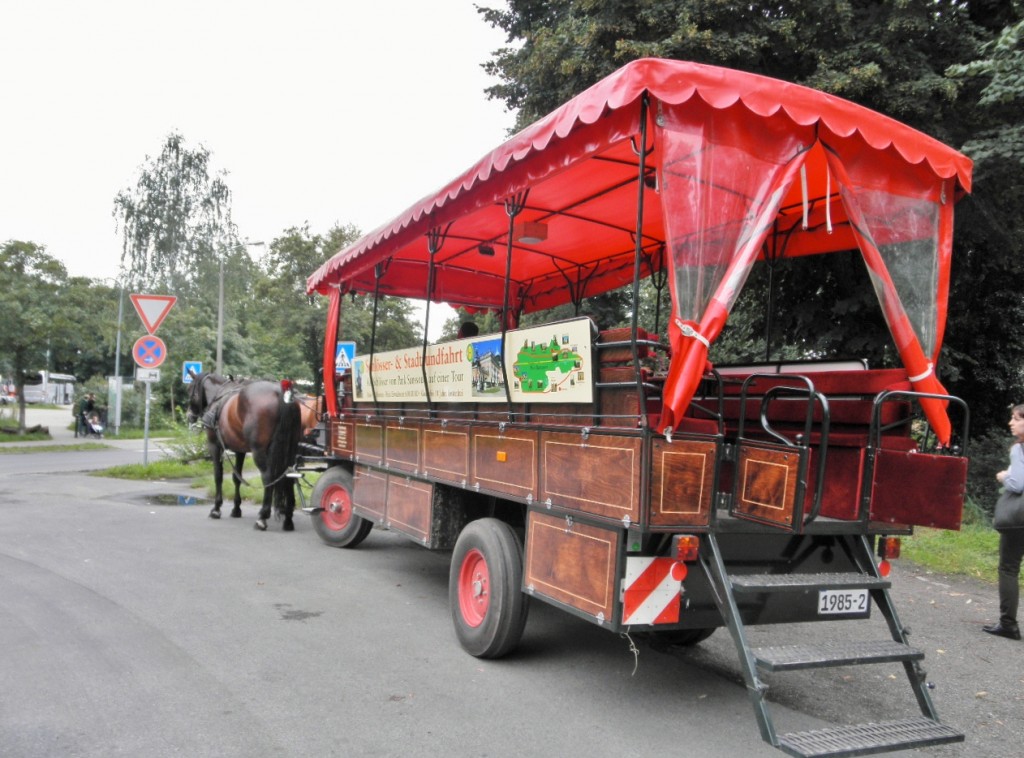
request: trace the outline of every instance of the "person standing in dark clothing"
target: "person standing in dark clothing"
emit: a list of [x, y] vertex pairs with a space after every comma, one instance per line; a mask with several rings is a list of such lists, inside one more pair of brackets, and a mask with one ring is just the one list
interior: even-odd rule
[[[1021, 639], [1017, 616], [1019, 601], [1020, 568], [1024, 554], [1024, 528], [1000, 530], [998, 574], [998, 585], [1000, 609], [1000, 617], [997, 623], [982, 628], [987, 633], [1015, 640]], [[1010, 450], [1010, 467], [997, 473], [996, 478], [1008, 492], [1017, 493], [1024, 492], [1024, 403], [1012, 408], [1009, 427], [1015, 441]]]

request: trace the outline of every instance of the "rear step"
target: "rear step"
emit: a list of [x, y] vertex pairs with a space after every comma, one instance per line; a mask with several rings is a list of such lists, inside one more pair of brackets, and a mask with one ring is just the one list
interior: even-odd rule
[[854, 572], [853, 573], [781, 574], [741, 574], [731, 575], [731, 582], [734, 592], [741, 593], [803, 591], [820, 588], [840, 590], [847, 589], [887, 589], [891, 587], [891, 581]]
[[897, 750], [904, 750], [964, 741], [964, 735], [950, 727], [924, 717], [888, 722], [836, 727], [827, 729], [780, 735], [778, 747], [787, 754], [801, 758], [837, 758], [843, 756], [857, 756]]
[[847, 641], [765, 647], [752, 649], [758, 668], [767, 672], [838, 666], [907, 661], [924, 659], [924, 652], [892, 640], [875, 641]]
[[[715, 535], [707, 533], [702, 539], [701, 564], [714, 588], [716, 602], [736, 646], [743, 674], [763, 739], [789, 755], [803, 757], [833, 757], [866, 755], [964, 741], [963, 733], [940, 723], [929, 694], [925, 672], [919, 667], [925, 653], [908, 645], [907, 631], [900, 621], [888, 592], [892, 582], [881, 577], [874, 567], [872, 546], [865, 536], [836, 536], [837, 542], [851, 558], [852, 566], [863, 567], [863, 571], [817, 573], [729, 574]], [[920, 715], [888, 722], [836, 726], [820, 730], [780, 734], [776, 733], [767, 698], [768, 685], [760, 679], [760, 673], [892, 662], [901, 662], [920, 710]], [[887, 623], [893, 639], [871, 641], [831, 640], [818, 644], [803, 643], [753, 648], [747, 643], [746, 628], [736, 599], [740, 596], [809, 593], [825, 590], [852, 590], [866, 589]], [[804, 602], [804, 598], [794, 598], [794, 602]]]

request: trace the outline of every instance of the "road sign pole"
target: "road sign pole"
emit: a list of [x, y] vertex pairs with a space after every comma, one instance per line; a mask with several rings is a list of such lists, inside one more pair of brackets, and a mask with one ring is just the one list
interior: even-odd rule
[[146, 387], [145, 400], [144, 427], [144, 438], [143, 461], [143, 466], [148, 465], [148, 447], [150, 419], [151, 391], [152, 382], [145, 382]]

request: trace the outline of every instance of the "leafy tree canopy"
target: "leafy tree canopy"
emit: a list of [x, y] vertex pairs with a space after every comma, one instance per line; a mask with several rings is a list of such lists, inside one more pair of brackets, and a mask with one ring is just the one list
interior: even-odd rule
[[12, 375], [20, 399], [19, 428], [24, 430], [24, 399], [22, 391], [26, 374], [35, 372], [46, 367], [50, 346], [56, 341], [64, 339], [61, 331], [67, 324], [67, 319], [58, 318], [58, 293], [68, 277], [63, 264], [46, 253], [45, 248], [35, 243], [9, 240], [0, 248], [0, 294], [0, 364], [5, 365]]
[[[1021, 162], [1024, 146], [1020, 117], [1024, 87], [1024, 59], [1020, 46], [1024, 8], [1014, 0], [791, 0], [737, 3], [730, 0], [509, 0], [504, 8], [478, 8], [487, 22], [506, 32], [508, 43], [483, 68], [500, 82], [487, 90], [488, 95], [519, 111], [517, 128], [524, 127], [627, 62], [642, 57], [663, 57], [731, 67], [811, 86], [883, 112], [962, 150], [976, 160], [974, 195], [959, 205], [952, 291], [942, 377], [951, 391], [967, 399], [981, 428], [1004, 424], [1005, 405], [1023, 397], [1024, 343], [1011, 331], [1024, 317], [1024, 304], [1019, 284], [1024, 273]], [[832, 274], [782, 261], [772, 273], [775, 309], [770, 331], [756, 304], [765, 302], [769, 277], [764, 267], [750, 275], [750, 304], [738, 302], [717, 356], [790, 358], [803, 354], [806, 329], [824, 330], [827, 346], [841, 355], [868, 357], [875, 364], [894, 360], [877, 306], [848, 285], [864, 278], [863, 265], [853, 257]], [[812, 302], [803, 294], [817, 292]]]
[[182, 134], [172, 133], [167, 138], [157, 158], [147, 156], [135, 186], [119, 192], [115, 198], [113, 212], [123, 236], [121, 264], [128, 281], [133, 285], [183, 296], [193, 293], [204, 270], [221, 255], [230, 255], [239, 245], [231, 220], [231, 194], [223, 171], [211, 174], [210, 153], [204, 146], [189, 149]]

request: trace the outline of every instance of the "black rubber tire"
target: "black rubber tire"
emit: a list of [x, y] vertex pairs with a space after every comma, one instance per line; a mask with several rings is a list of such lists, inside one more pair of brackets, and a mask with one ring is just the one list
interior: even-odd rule
[[529, 610], [529, 597], [522, 592], [523, 562], [523, 548], [518, 536], [508, 524], [492, 517], [472, 521], [461, 532], [453, 552], [449, 580], [449, 603], [456, 634], [462, 647], [473, 656], [480, 658], [500, 658], [517, 646], [522, 636]]
[[668, 631], [653, 633], [657, 645], [668, 646], [693, 646], [707, 639], [716, 631], [717, 627]]
[[311, 505], [323, 509], [311, 514], [314, 529], [323, 542], [329, 546], [343, 548], [353, 548], [362, 542], [370, 532], [373, 526], [373, 522], [352, 513], [353, 478], [350, 472], [341, 467], [332, 467], [322, 474], [314, 486], [311, 497]]

